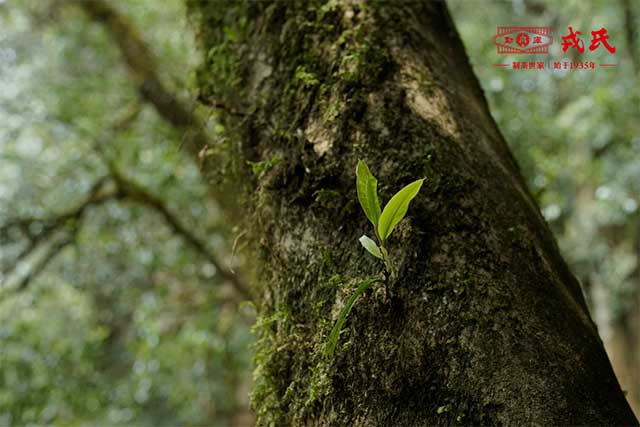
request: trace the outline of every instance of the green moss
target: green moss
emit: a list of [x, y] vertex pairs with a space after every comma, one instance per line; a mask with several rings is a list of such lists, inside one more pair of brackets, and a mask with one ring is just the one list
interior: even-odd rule
[[332, 387], [332, 377], [333, 372], [331, 365], [324, 360], [321, 360], [318, 364], [311, 368], [312, 374], [308, 391], [307, 399], [304, 401], [305, 412], [312, 408], [315, 403], [331, 393]]
[[333, 203], [342, 199], [340, 191], [329, 189], [319, 189], [314, 193], [315, 201], [319, 203], [324, 207], [326, 207]]
[[247, 163], [251, 168], [252, 172], [255, 176], [260, 177], [266, 172], [270, 170], [282, 162], [282, 158], [276, 156], [268, 160], [262, 161], [257, 162], [247, 161]]
[[324, 111], [322, 121], [329, 125], [337, 119], [342, 111], [343, 111], [345, 106], [344, 103], [345, 102], [338, 101], [330, 103]]
[[451, 411], [450, 410], [450, 406], [448, 405], [442, 405], [444, 406], [439, 406], [436, 411], [437, 414], [440, 414]]
[[302, 82], [304, 86], [309, 87], [318, 85], [319, 81], [316, 74], [306, 71], [305, 66], [301, 65], [296, 68], [294, 79], [298, 80]]
[[322, 247], [321, 250], [322, 258], [324, 265], [325, 266], [331, 269], [335, 269], [337, 266], [333, 259], [331, 255], [331, 250], [327, 247]]
[[239, 94], [243, 89], [241, 82], [245, 74], [242, 66], [241, 57], [236, 48], [248, 39], [253, 29], [253, 23], [249, 16], [249, 10], [252, 6], [247, 2], [235, 2], [224, 8], [216, 7], [207, 7], [205, 0], [187, 0], [189, 13], [195, 16], [201, 23], [200, 28], [203, 32], [201, 35], [200, 40], [205, 48], [205, 66], [198, 69], [197, 81], [202, 97], [219, 100]]
[[325, 15], [325, 14], [333, 12], [339, 10], [339, 4], [338, 0], [327, 0], [322, 6], [317, 9], [317, 17], [318, 21], [322, 21]]
[[389, 55], [385, 49], [377, 46], [372, 42], [363, 42], [357, 45], [355, 50], [343, 57], [339, 74], [349, 89], [353, 86], [360, 87], [372, 86], [383, 80], [386, 75], [390, 72], [394, 64]]
[[199, 78], [206, 80], [210, 86], [220, 89], [225, 88], [234, 88], [238, 87], [241, 80], [239, 72], [240, 67], [238, 59], [230, 43], [226, 41], [213, 47], [207, 53], [208, 72]]

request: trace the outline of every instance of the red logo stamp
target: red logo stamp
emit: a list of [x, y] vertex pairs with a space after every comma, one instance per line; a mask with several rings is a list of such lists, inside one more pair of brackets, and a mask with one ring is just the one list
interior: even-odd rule
[[[553, 38], [550, 34], [550, 27], [544, 26], [498, 26], [493, 41], [497, 47], [497, 54], [549, 54], [549, 47], [553, 42]], [[505, 67], [517, 70], [580, 70], [584, 69], [591, 70], [596, 68], [596, 61], [585, 61], [551, 60], [541, 61], [539, 57], [534, 60], [522, 61], [512, 61], [508, 63], [493, 64], [497, 67]], [[607, 29], [603, 27], [598, 30], [591, 31], [591, 38], [588, 51], [605, 50], [611, 55], [615, 55], [616, 47], [612, 45]], [[586, 44], [581, 36], [582, 32], [574, 29], [572, 26], [568, 26], [568, 35], [561, 35], [562, 43], [561, 49], [564, 54], [570, 49], [574, 49], [581, 55], [585, 53]], [[598, 63], [600, 67], [616, 67], [618, 62]]]
[[550, 27], [546, 26], [497, 26], [497, 34], [493, 37], [493, 41], [497, 48], [497, 53], [502, 54], [534, 54], [538, 53], [545, 54], [549, 53], [549, 47], [553, 42], [553, 38], [550, 34]]

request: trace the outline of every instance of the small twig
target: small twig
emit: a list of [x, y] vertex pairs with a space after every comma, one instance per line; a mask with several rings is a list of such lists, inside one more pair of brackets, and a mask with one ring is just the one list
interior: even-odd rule
[[74, 2], [93, 21], [102, 25], [117, 46], [132, 80], [137, 86], [140, 97], [154, 107], [157, 113], [170, 124], [181, 131], [189, 134], [187, 148], [194, 156], [211, 141], [201, 120], [176, 94], [171, 92], [160, 78], [151, 48], [145, 41], [138, 30], [127, 17], [119, 12], [112, 2], [101, 0], [79, 1]]
[[233, 115], [240, 117], [245, 117], [249, 115], [248, 113], [242, 112], [223, 103], [219, 101], [210, 99], [200, 94], [197, 99], [201, 104], [209, 106], [218, 109], [222, 110], [228, 114]]
[[33, 266], [29, 272], [21, 279], [15, 287], [15, 291], [21, 291], [28, 287], [33, 278], [38, 276], [53, 259], [68, 245], [74, 242], [76, 233], [75, 230], [70, 235], [53, 244], [52, 245], [44, 256], [39, 259]]
[[[235, 260], [235, 256], [239, 241], [244, 234], [246, 234], [246, 230], [244, 230], [236, 236], [233, 242], [232, 247], [231, 256], [232, 260]], [[235, 272], [231, 266], [229, 269], [231, 272], [235, 274]]]
[[[125, 198], [138, 202], [158, 212], [174, 232], [178, 234], [197, 251], [213, 264], [222, 278], [230, 282], [234, 288], [242, 298], [252, 300], [253, 298], [249, 286], [232, 270], [224, 265], [211, 250], [180, 222], [177, 218], [167, 207], [163, 201], [141, 185], [123, 174], [104, 148], [107, 140], [117, 131], [123, 131], [131, 125], [141, 110], [140, 104], [135, 102], [126, 109], [120, 117], [102, 137], [96, 138], [87, 130], [81, 129], [87, 136], [93, 138], [92, 147], [96, 154], [106, 166], [109, 172], [108, 178], [112, 179], [116, 186], [116, 193], [118, 197]], [[70, 125], [73, 123], [64, 122]]]
[[[38, 218], [21, 218], [9, 221], [0, 227], [0, 233], [6, 232], [12, 228], [18, 227], [25, 233], [29, 243], [13, 260], [11, 268], [4, 271], [8, 276], [12, 276], [19, 264], [28, 256], [33, 253], [40, 244], [58, 231], [71, 225], [74, 237], [77, 230], [78, 224], [82, 219], [87, 209], [91, 206], [96, 206], [119, 196], [118, 192], [111, 192], [104, 189], [107, 177], [103, 177], [95, 182], [82, 202], [75, 207], [67, 211], [49, 218], [42, 219]], [[47, 256], [43, 257], [20, 282], [16, 289], [21, 290], [27, 287], [31, 280], [44, 269], [50, 260], [63, 247], [70, 243], [64, 241], [55, 243], [49, 251]], [[34, 224], [40, 225], [39, 233], [34, 233], [30, 230]]]
[[163, 201], [129, 178], [126, 178], [117, 168], [114, 164], [110, 164], [110, 172], [117, 185], [120, 192], [130, 199], [141, 203], [151, 208], [159, 213], [174, 232], [178, 234], [198, 252], [205, 256], [206, 259], [214, 265], [219, 275], [224, 279], [230, 282], [236, 290], [243, 298], [251, 300], [253, 297], [249, 286], [237, 275], [223, 264], [211, 250], [194, 234], [184, 226], [181, 223], [178, 219], [166, 206]]

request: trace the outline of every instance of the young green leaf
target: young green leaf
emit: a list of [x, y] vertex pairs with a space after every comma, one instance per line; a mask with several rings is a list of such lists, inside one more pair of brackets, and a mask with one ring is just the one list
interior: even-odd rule
[[420, 179], [409, 184], [395, 194], [385, 207], [379, 219], [378, 230], [378, 235], [381, 241], [383, 241], [390, 235], [394, 228], [405, 216], [410, 202], [418, 193], [423, 183], [424, 179]]
[[378, 258], [383, 259], [383, 256], [380, 249], [377, 245], [372, 239], [365, 235], [362, 235], [359, 240], [359, 241], [364, 248], [370, 253], [374, 256]]
[[359, 201], [365, 214], [375, 227], [377, 227], [381, 212], [380, 205], [377, 194], [377, 180], [371, 173], [366, 164], [361, 160], [359, 160], [356, 168], [357, 186], [357, 192]]
[[381, 279], [373, 277], [374, 278], [369, 278], [362, 281], [352, 295], [350, 296], [345, 305], [339, 314], [338, 318], [330, 334], [329, 340], [326, 345], [326, 356], [329, 358], [333, 357], [335, 349], [337, 345], [341, 331], [346, 319], [354, 304], [358, 296], [373, 284], [382, 281]]

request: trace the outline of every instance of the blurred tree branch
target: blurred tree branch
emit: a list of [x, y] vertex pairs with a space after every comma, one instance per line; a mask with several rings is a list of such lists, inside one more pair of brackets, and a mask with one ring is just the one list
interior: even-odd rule
[[0, 235], [5, 236], [11, 229], [19, 229], [29, 242], [12, 262], [12, 267], [3, 272], [12, 275], [19, 263], [32, 253], [46, 240], [51, 240], [55, 233], [71, 225], [73, 232], [69, 237], [53, 243], [46, 255], [40, 258], [14, 289], [19, 290], [26, 288], [33, 277], [37, 276], [55, 256], [60, 250], [73, 241], [87, 209], [91, 206], [96, 206], [113, 199], [129, 200], [143, 205], [160, 214], [172, 231], [183, 238], [189, 245], [211, 263], [216, 269], [217, 274], [232, 285], [237, 294], [243, 299], [252, 300], [250, 288], [243, 279], [233, 272], [220, 261], [214, 252], [192, 232], [182, 224], [166, 205], [164, 201], [140, 184], [123, 174], [105, 150], [106, 143], [118, 133], [131, 126], [141, 111], [141, 103], [135, 102], [127, 106], [110, 127], [101, 137], [96, 137], [89, 131], [78, 127], [64, 119], [56, 118], [61, 122], [80, 130], [89, 137], [93, 139], [92, 148], [108, 169], [108, 174], [95, 182], [85, 198], [75, 208], [49, 218], [17, 218], [0, 225]]
[[[230, 282], [240, 296], [244, 299], [253, 300], [250, 288], [240, 277], [224, 265], [205, 243], [179, 221], [166, 205], [163, 200], [157, 197], [143, 186], [122, 173], [115, 162], [108, 156], [104, 149], [105, 138], [94, 140], [93, 148], [108, 168], [110, 176], [115, 183], [119, 193], [128, 199], [142, 204], [159, 213], [170, 227], [172, 231], [179, 235], [193, 248], [207, 259], [215, 268], [220, 277]], [[130, 126], [140, 112], [140, 106], [137, 102], [125, 110], [111, 127], [111, 135], [125, 129]]]
[[[0, 232], [4, 237], [11, 230], [19, 229], [28, 242], [12, 262], [12, 266], [2, 270], [12, 276], [17, 266], [45, 242], [53, 241], [45, 254], [32, 265], [29, 272], [19, 281], [16, 290], [24, 289], [64, 247], [73, 242], [86, 210], [91, 206], [96, 206], [113, 199], [127, 199], [144, 205], [160, 214], [173, 232], [179, 235], [193, 248], [211, 263], [223, 279], [229, 282], [243, 299], [252, 299], [250, 288], [243, 280], [224, 265], [202, 240], [185, 227], [167, 207], [163, 201], [139, 184], [123, 175], [104, 150], [105, 142], [114, 134], [127, 128], [134, 122], [141, 110], [141, 104], [137, 102], [130, 105], [112, 126], [106, 138], [94, 138], [94, 150], [108, 167], [109, 175], [96, 181], [83, 201], [70, 210], [48, 218], [18, 218], [0, 225]], [[176, 129], [184, 132], [187, 149], [197, 157], [200, 149], [213, 144], [206, 132], [200, 118], [163, 84], [158, 74], [151, 50], [133, 25], [111, 5], [101, 0], [75, 2], [91, 19], [103, 25], [108, 34], [115, 42], [142, 100], [153, 106], [160, 116]], [[208, 101], [208, 105], [224, 110], [228, 113], [241, 116], [245, 114], [221, 103]], [[56, 232], [67, 233], [66, 237], [56, 240]]]
[[541, 1], [531, 0], [524, 0], [524, 5], [526, 9], [527, 12], [533, 15], [542, 15], [548, 11], [547, 7], [545, 3]]
[[72, 231], [67, 235], [52, 243], [47, 250], [46, 254], [37, 260], [26, 275], [20, 279], [15, 288], [17, 291], [21, 291], [27, 287], [33, 278], [37, 277], [52, 260], [68, 245], [74, 242], [77, 231], [77, 227], [72, 227]]
[[[116, 199], [129, 200], [139, 203], [159, 213], [173, 232], [179, 235], [193, 248], [212, 264], [216, 269], [218, 275], [229, 282], [243, 299], [253, 299], [249, 287], [239, 276], [231, 272], [204, 243], [196, 235], [186, 228], [168, 208], [162, 200], [136, 182], [124, 176], [117, 168], [114, 163], [110, 161], [109, 165], [110, 175], [97, 181], [92, 187], [85, 199], [77, 206], [70, 210], [49, 218], [20, 218], [9, 221], [0, 226], [0, 234], [6, 234], [11, 229], [19, 229], [28, 239], [27, 245], [18, 255], [14, 261], [11, 270], [6, 272], [11, 274], [22, 260], [35, 251], [38, 246], [57, 232], [62, 231], [68, 226], [71, 230], [69, 236], [53, 243], [47, 254], [41, 258], [19, 282], [15, 289], [20, 290], [26, 288], [33, 277], [37, 276], [64, 246], [72, 242], [86, 212], [89, 207], [99, 205], [107, 201]], [[34, 227], [40, 230], [33, 233]]]
[[[159, 114], [163, 118], [174, 127], [184, 132], [188, 150], [198, 159], [201, 148], [214, 145], [207, 133], [201, 119], [176, 96], [169, 91], [163, 84], [158, 73], [151, 49], [134, 26], [110, 4], [103, 0], [76, 1], [77, 5], [93, 20], [102, 25], [118, 47], [131, 76], [137, 87], [142, 99], [151, 104]], [[172, 229], [183, 236], [195, 249], [206, 256], [217, 269], [220, 275], [231, 282], [243, 297], [250, 299], [249, 287], [233, 273], [223, 266], [199, 239], [180, 224], [172, 213], [167, 210], [160, 200], [130, 181], [126, 181], [112, 163], [110, 167], [112, 176], [121, 187], [129, 190], [127, 194], [160, 212]], [[207, 100], [206, 104], [232, 115], [243, 116], [247, 114], [220, 102]], [[101, 145], [99, 140], [95, 147], [101, 152]]]
[[9, 269], [3, 268], [3, 274], [13, 270], [17, 265], [36, 249], [38, 245], [49, 238], [56, 232], [72, 224], [80, 221], [88, 207], [101, 204], [117, 196], [114, 192], [104, 192], [105, 178], [99, 180], [93, 185], [86, 198], [78, 205], [70, 210], [49, 218], [39, 218], [27, 217], [10, 220], [0, 226], [0, 234], [6, 235], [13, 229], [17, 229], [21, 231], [23, 235], [27, 237], [28, 241], [27, 245], [18, 254], [13, 263], [14, 267]]
[[199, 253], [205, 257], [209, 262], [215, 266], [217, 273], [224, 279], [230, 282], [241, 297], [251, 300], [252, 296], [248, 286], [240, 277], [229, 270], [206, 245], [193, 233], [184, 226], [178, 219], [167, 207], [163, 201], [134, 181], [124, 176], [112, 162], [109, 167], [111, 176], [115, 182], [119, 191], [128, 199], [142, 204], [159, 213], [172, 230], [179, 235], [191, 246]]
[[[47, 218], [19, 218], [8, 221], [0, 226], [0, 235], [7, 235], [11, 230], [18, 229], [27, 239], [27, 244], [17, 255], [9, 268], [3, 268], [3, 273], [11, 277], [19, 265], [41, 245], [48, 240], [54, 241], [48, 249], [47, 254], [37, 260], [26, 275], [20, 279], [15, 287], [16, 290], [21, 290], [27, 287], [33, 277], [37, 276], [56, 255], [67, 245], [74, 241], [78, 229], [88, 208], [92, 206], [96, 206], [121, 196], [118, 192], [106, 188], [107, 181], [105, 176], [94, 183], [87, 195], [77, 206], [60, 214]], [[68, 235], [57, 240], [55, 234], [59, 232]]]
[[[205, 129], [201, 119], [197, 115], [163, 84], [157, 70], [152, 51], [134, 26], [110, 4], [103, 0], [81, 1], [73, 1], [94, 21], [101, 24], [117, 45], [132, 79], [137, 88], [141, 98], [153, 106], [162, 118], [181, 131], [185, 133], [188, 151], [196, 157], [202, 148], [213, 144]], [[219, 102], [209, 102], [208, 105], [224, 110], [231, 114], [240, 115], [244, 114]]]

